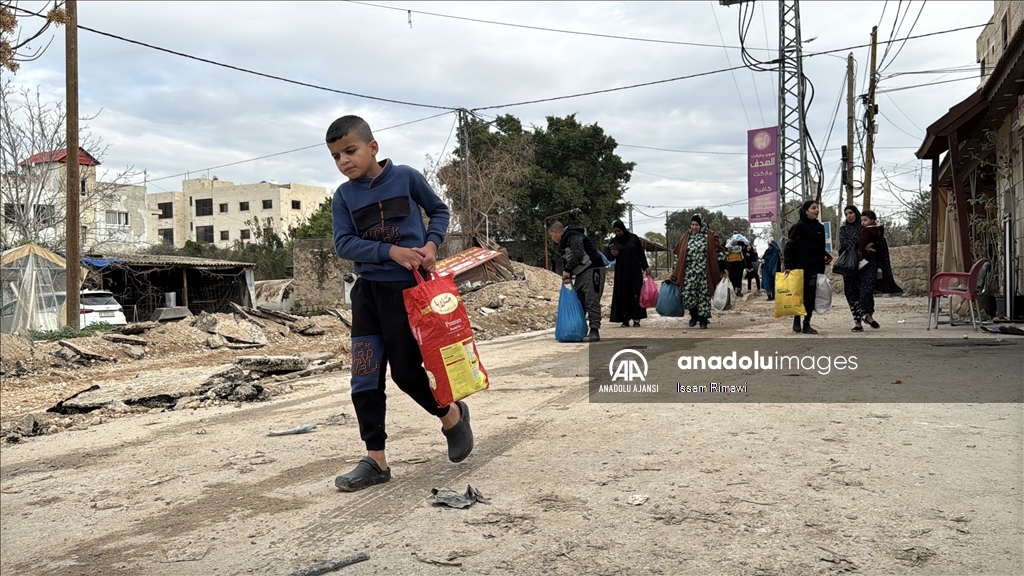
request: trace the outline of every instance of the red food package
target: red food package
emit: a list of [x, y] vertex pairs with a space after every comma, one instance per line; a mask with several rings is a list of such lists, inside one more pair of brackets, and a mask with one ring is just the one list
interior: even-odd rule
[[412, 332], [418, 343], [429, 379], [432, 392], [439, 407], [444, 407], [471, 394], [489, 387], [488, 375], [480, 359], [475, 343], [468, 315], [453, 278], [447, 275], [432, 275], [426, 281], [418, 271], [414, 271], [418, 286], [403, 290], [403, 297]]

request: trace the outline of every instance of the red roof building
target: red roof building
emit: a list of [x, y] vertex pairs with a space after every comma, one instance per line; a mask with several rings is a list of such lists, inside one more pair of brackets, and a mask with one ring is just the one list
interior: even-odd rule
[[[19, 166], [33, 165], [43, 163], [67, 163], [67, 149], [62, 149], [54, 151], [38, 153], [25, 160], [20, 162]], [[101, 163], [84, 149], [79, 149], [79, 165], [86, 166], [97, 166]]]

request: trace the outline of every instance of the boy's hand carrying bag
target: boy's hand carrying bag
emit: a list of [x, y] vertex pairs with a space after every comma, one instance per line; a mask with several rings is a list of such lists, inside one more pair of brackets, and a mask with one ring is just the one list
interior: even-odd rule
[[413, 271], [418, 285], [403, 291], [403, 297], [412, 332], [419, 346], [433, 395], [439, 407], [444, 407], [471, 394], [489, 387], [488, 375], [479, 357], [468, 315], [452, 276], [430, 274], [430, 280], [425, 280], [417, 269]]

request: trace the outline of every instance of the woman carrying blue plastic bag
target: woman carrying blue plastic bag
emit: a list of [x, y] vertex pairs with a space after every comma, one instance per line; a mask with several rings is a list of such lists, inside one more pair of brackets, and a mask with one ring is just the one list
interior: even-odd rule
[[589, 327], [585, 316], [583, 307], [577, 295], [570, 282], [564, 282], [560, 291], [556, 320], [555, 337], [560, 342], [581, 342], [588, 332]]

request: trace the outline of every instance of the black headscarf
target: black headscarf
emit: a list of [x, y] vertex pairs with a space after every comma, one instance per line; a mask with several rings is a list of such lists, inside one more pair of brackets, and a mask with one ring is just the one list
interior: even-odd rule
[[[859, 226], [860, 224], [861, 213], [855, 205], [851, 204], [846, 206], [843, 211], [843, 226]], [[856, 217], [854, 223], [850, 223], [846, 221], [845, 214], [847, 210], [853, 211]]]
[[616, 235], [613, 237], [613, 241], [617, 244], [623, 246], [629, 243], [631, 239], [631, 235], [630, 231], [626, 228], [625, 224], [621, 220], [617, 220], [613, 222], [613, 230], [618, 229], [623, 231], [622, 236]]

